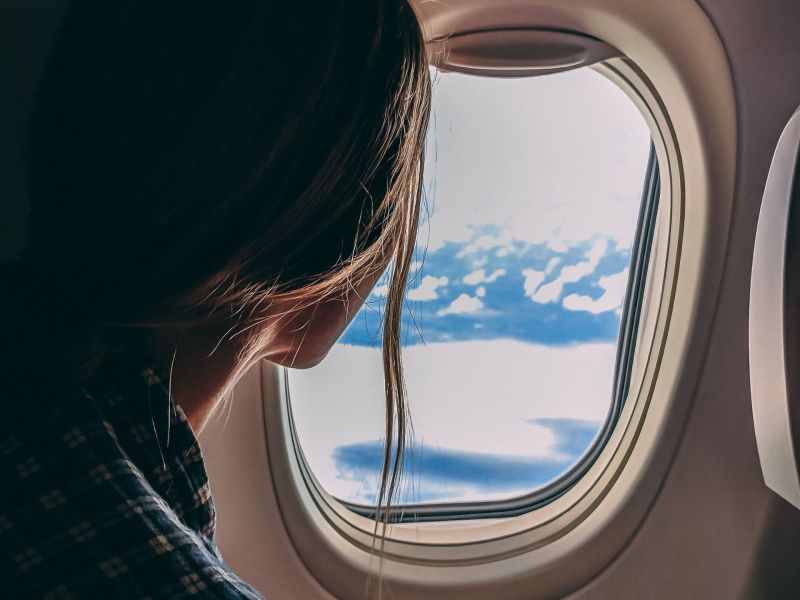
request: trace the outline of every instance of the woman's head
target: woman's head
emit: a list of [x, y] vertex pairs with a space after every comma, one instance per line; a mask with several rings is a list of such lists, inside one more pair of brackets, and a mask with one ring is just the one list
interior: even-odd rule
[[418, 207], [418, 171], [428, 106], [428, 73], [419, 29], [405, 0], [324, 2], [314, 6], [254, 1], [237, 3], [74, 0], [38, 90], [32, 118], [28, 169], [33, 208], [29, 224], [30, 253], [47, 274], [55, 291], [64, 292], [82, 317], [108, 323], [149, 323], [249, 315], [277, 292], [294, 292], [298, 300], [308, 296], [299, 290], [336, 295], [354, 275], [397, 253], [397, 243], [408, 241]]
[[[390, 259], [394, 265], [384, 324], [384, 360], [387, 379], [387, 444], [402, 442], [404, 405], [399, 349], [399, 328], [403, 289], [409, 269], [419, 211], [423, 141], [428, 118], [430, 85], [422, 35], [406, 0], [331, 0], [311, 5], [301, 3], [127, 0], [73, 0], [39, 85], [31, 118], [28, 171], [32, 208], [27, 251], [59, 306], [58, 317], [76, 333], [165, 325], [191, 326], [211, 322], [225, 324], [230, 335], [248, 336], [250, 357], [263, 350], [262, 325], [279, 317], [299, 339], [322, 329], [318, 315], [362, 296]], [[305, 362], [318, 361], [352, 312], [352, 305], [317, 343]], [[285, 354], [296, 361], [300, 349]], [[381, 496], [391, 495], [394, 479]]]

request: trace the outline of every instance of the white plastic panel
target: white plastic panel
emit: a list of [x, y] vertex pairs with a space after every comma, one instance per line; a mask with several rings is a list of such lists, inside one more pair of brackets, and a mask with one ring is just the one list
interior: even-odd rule
[[521, 77], [554, 73], [592, 65], [607, 59], [622, 56], [618, 50], [594, 37], [578, 33], [554, 29], [514, 28], [470, 31], [430, 41], [428, 47], [431, 62], [442, 70], [468, 74], [498, 77]]
[[793, 439], [790, 417], [792, 400], [788, 392], [788, 375], [785, 339], [786, 257], [789, 221], [796, 163], [800, 141], [800, 108], [790, 119], [779, 140], [770, 168], [760, 212], [754, 251], [750, 295], [749, 333], [750, 369], [753, 414], [759, 457], [765, 482], [771, 489], [800, 509], [800, 483], [796, 451], [798, 440]]

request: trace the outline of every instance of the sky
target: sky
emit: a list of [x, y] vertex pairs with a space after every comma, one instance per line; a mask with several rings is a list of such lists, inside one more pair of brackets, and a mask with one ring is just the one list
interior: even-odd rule
[[[443, 73], [434, 74], [433, 112], [426, 146], [424, 215], [407, 292], [407, 307], [403, 322], [404, 361], [414, 436], [408, 452], [401, 502], [414, 503], [502, 499], [528, 493], [552, 481], [576, 463], [594, 440], [610, 408], [616, 344], [650, 141], [646, 123], [626, 94], [596, 71], [581, 69], [570, 72], [524, 79], [495, 79]], [[326, 490], [343, 500], [374, 504], [382, 451], [383, 411], [380, 326], [387, 281], [383, 278], [327, 359], [311, 370], [289, 372], [289, 389], [300, 445], [315, 477]]]

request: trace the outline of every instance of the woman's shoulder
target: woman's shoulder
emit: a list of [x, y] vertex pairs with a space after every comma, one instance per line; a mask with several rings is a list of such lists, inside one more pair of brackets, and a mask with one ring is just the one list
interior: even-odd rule
[[16, 431], [6, 426], [0, 440], [0, 581], [5, 589], [19, 589], [26, 595], [61, 597], [175, 597], [200, 593], [210, 597], [253, 598], [260, 597], [226, 568], [214, 544], [214, 510], [198, 444], [181, 411], [172, 403], [164, 381], [155, 370], [123, 351], [113, 358], [90, 387], [63, 390], [61, 402], [46, 402], [36, 425], [22, 424]]

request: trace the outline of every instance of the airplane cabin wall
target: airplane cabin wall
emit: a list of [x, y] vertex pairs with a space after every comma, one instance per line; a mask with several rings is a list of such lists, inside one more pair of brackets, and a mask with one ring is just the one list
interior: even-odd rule
[[774, 148], [785, 124], [800, 102], [800, 5], [794, 0], [702, 0], [701, 4], [722, 38], [731, 63], [737, 104], [739, 144], [736, 185], [731, 235], [714, 329], [693, 408], [679, 448], [659, 496], [637, 534], [616, 561], [587, 586], [570, 596], [570, 600], [607, 598], [690, 599], [777, 599], [800, 598], [800, 512], [764, 486], [756, 448], [750, 402], [748, 354], [748, 308], [751, 259], [760, 204]]
[[[739, 149], [732, 229], [712, 336], [691, 412], [680, 444], [662, 488], [640, 528], [620, 555], [587, 585], [567, 597], [571, 600], [622, 599], [775, 599], [800, 597], [800, 513], [764, 486], [757, 455], [750, 407], [747, 328], [750, 268], [759, 207], [772, 154], [782, 128], [800, 101], [800, 4], [793, 0], [698, 0], [723, 40], [731, 63], [738, 110]], [[12, 257], [22, 244], [25, 207], [21, 145], [25, 116], [34, 85], [66, 1], [9, 0], [3, 3], [0, 21], [0, 66], [4, 92], [0, 97], [0, 261]], [[306, 571], [302, 581], [291, 578], [303, 568], [284, 531], [273, 522], [240, 535], [272, 533], [273, 560], [261, 568], [271, 572], [274, 598], [291, 598], [298, 589], [314, 591], [315, 597], [330, 598]], [[249, 418], [244, 411], [230, 415], [232, 420]], [[267, 491], [260, 497], [275, 500]]]

